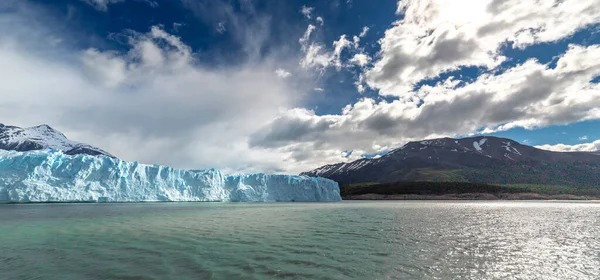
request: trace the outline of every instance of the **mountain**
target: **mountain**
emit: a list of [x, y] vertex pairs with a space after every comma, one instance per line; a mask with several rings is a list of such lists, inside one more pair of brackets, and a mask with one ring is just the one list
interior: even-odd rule
[[575, 152], [554, 152], [535, 148], [504, 138], [480, 136], [460, 139], [444, 138], [409, 143], [377, 159], [362, 159], [352, 162], [327, 165], [301, 174], [329, 178], [343, 184], [371, 182], [387, 183], [394, 182], [425, 181], [458, 181], [480, 183], [509, 184], [546, 184], [576, 186], [600, 186], [600, 157], [599, 153]]
[[41, 125], [33, 127], [25, 128], [0, 124], [0, 150], [22, 151], [45, 150], [50, 149], [59, 150], [69, 155], [81, 154], [94, 155], [103, 155], [113, 157], [112, 155], [103, 150], [93, 146], [69, 140], [65, 135], [47, 125]]
[[0, 150], [0, 203], [21, 202], [124, 202], [147, 201], [245, 201], [252, 202], [293, 201], [341, 201], [338, 183], [328, 179], [303, 176], [252, 174], [226, 175], [214, 169], [206, 170], [182, 170], [165, 166], [141, 164], [103, 156], [92, 156], [85, 154], [67, 155], [60, 151], [54, 150], [20, 152]]
[[124, 202], [147, 201], [247, 201], [251, 202], [266, 201], [341, 201], [338, 183], [328, 179], [302, 176], [255, 174], [226, 175], [216, 170], [185, 170], [162, 166], [123, 161], [98, 148], [85, 144], [69, 140], [65, 135], [47, 125], [24, 128], [0, 124], [0, 203], [43, 202]]

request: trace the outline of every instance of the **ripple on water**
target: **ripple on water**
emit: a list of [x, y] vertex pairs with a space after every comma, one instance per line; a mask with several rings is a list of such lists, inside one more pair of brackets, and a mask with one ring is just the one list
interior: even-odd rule
[[600, 223], [600, 205], [592, 203], [497, 202], [345, 202], [341, 203], [275, 204], [207, 204], [199, 203], [45, 205], [0, 205], [0, 279], [351, 279], [456, 279], [600, 279]]

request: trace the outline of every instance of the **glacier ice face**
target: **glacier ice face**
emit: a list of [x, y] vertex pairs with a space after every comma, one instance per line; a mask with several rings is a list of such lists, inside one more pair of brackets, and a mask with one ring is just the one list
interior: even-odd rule
[[341, 201], [338, 183], [328, 179], [302, 176], [254, 174], [238, 175], [225, 175], [217, 170], [182, 170], [164, 166], [140, 164], [136, 162], [128, 162], [104, 156], [68, 155], [58, 150], [24, 152], [0, 151], [0, 202], [88, 202], [183, 201], [247, 201], [251, 202], [294, 201]]

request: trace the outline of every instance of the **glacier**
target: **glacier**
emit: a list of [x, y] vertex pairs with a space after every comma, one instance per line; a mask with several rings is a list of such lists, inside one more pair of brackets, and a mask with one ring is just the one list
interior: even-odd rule
[[303, 176], [256, 174], [226, 175], [215, 169], [203, 170], [184, 170], [163, 166], [142, 164], [135, 162], [129, 162], [106, 156], [92, 156], [84, 154], [68, 155], [59, 150], [43, 150], [23, 152], [0, 150], [0, 203], [21, 202], [130, 202], [153, 201], [191, 201], [258, 202], [293, 201], [301, 202], [324, 201], [341, 201], [340, 190], [337, 182], [328, 179]]

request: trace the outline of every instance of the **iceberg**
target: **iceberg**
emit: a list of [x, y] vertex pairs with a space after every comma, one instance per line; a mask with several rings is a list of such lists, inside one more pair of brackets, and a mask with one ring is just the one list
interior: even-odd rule
[[226, 175], [215, 169], [203, 170], [184, 170], [163, 166], [142, 164], [135, 162], [129, 162], [106, 156], [91, 156], [86, 154], [68, 155], [59, 150], [46, 150], [23, 152], [0, 150], [0, 203], [17, 202], [129, 202], [152, 201], [206, 201], [259, 202], [292, 201], [304, 202], [321, 201], [341, 201], [339, 186], [336, 182], [328, 179], [303, 176], [256, 174]]

